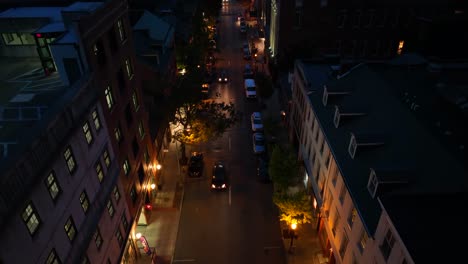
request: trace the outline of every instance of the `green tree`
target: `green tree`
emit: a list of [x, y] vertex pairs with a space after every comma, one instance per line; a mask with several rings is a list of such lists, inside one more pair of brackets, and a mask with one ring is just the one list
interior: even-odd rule
[[235, 108], [233, 103], [227, 104], [223, 102], [205, 101], [200, 101], [196, 102], [185, 102], [176, 109], [172, 123], [177, 127], [174, 132], [173, 138], [179, 142], [180, 142], [182, 155], [181, 161], [184, 165], [187, 160], [185, 149], [186, 144], [195, 144], [205, 142], [220, 137], [229, 128], [238, 122], [240, 115]]
[[270, 162], [269, 169], [269, 173], [275, 186], [279, 190], [286, 190], [290, 186], [295, 185], [298, 181], [298, 175], [299, 169], [296, 155], [288, 148], [284, 149], [278, 145], [275, 145], [272, 152]]
[[273, 196], [273, 201], [279, 209], [280, 214], [279, 216], [280, 220], [285, 222], [289, 226], [294, 223], [297, 224], [301, 224], [310, 223], [312, 219], [312, 211], [311, 204], [309, 200], [309, 197], [305, 191], [301, 191], [291, 194], [284, 192], [275, 192]]

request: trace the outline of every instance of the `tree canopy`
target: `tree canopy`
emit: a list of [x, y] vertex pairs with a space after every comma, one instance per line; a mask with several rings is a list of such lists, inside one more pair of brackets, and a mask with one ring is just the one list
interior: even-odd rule
[[310, 223], [312, 219], [312, 215], [311, 206], [308, 195], [305, 191], [301, 191], [293, 194], [289, 194], [282, 192], [275, 192], [273, 199], [274, 202], [277, 206], [280, 212], [280, 220], [286, 222], [289, 227], [293, 223], [297, 224], [301, 224]]
[[275, 145], [272, 152], [271, 157], [269, 168], [269, 174], [271, 175], [272, 181], [276, 184], [279, 190], [286, 189], [297, 182], [299, 169], [297, 162], [297, 159], [293, 152], [288, 149], [282, 149], [279, 145]]

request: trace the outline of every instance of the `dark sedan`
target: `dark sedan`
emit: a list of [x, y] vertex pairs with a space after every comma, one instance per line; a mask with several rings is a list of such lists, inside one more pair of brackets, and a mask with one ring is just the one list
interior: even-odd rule
[[214, 190], [226, 190], [228, 187], [228, 182], [225, 165], [221, 162], [217, 161], [214, 166], [213, 168], [213, 172], [211, 184], [211, 189]]
[[188, 169], [188, 173], [190, 177], [201, 177], [203, 173], [203, 154], [199, 152], [193, 152], [190, 158], [189, 163]]

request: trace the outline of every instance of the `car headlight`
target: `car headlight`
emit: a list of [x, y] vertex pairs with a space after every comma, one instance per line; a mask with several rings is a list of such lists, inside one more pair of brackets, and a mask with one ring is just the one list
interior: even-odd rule
[[217, 80], [222, 81], [222, 79], [220, 78]]
[[224, 81], [227, 81], [229, 79], [225, 78]]
[[215, 188], [217, 187], [213, 184], [212, 183], [211, 188]]
[[226, 188], [226, 184], [222, 184], [221, 188]]

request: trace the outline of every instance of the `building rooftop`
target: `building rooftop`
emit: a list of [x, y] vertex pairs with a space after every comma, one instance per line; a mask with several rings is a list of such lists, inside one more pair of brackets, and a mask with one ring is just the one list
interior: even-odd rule
[[[395, 196], [411, 194], [414, 198], [420, 195], [436, 195], [442, 193], [454, 193], [467, 191], [466, 172], [460, 157], [453, 150], [450, 145], [439, 139], [434, 132], [435, 126], [431, 128], [423, 117], [434, 111], [448, 119], [451, 114], [442, 107], [434, 109], [425, 97], [437, 97], [431, 94], [438, 79], [431, 78], [432, 73], [428, 71], [426, 63], [414, 66], [381, 64], [360, 64], [339, 78], [333, 78], [329, 67], [321, 65], [299, 62], [303, 67], [306, 79], [330, 77], [324, 83], [329, 91], [333, 91], [328, 94], [327, 105], [323, 104], [324, 89], [319, 83], [310, 88], [309, 98], [333, 155], [337, 162], [350, 194], [369, 233], [374, 234], [381, 212], [381, 205], [371, 195], [367, 188], [371, 167], [377, 174], [381, 171], [399, 173], [405, 177], [405, 182], [391, 188], [382, 194], [390, 193]], [[358, 105], [367, 112], [362, 115], [350, 116], [336, 127], [334, 123], [335, 105], [341, 106]], [[352, 133], [358, 135], [379, 135], [380, 141], [364, 147], [359, 146], [359, 136], [356, 140], [358, 146], [354, 158], [349, 154], [348, 149]], [[405, 89], [411, 94], [416, 94], [425, 90], [425, 96], [416, 96], [419, 107], [415, 111], [413, 102], [406, 102], [401, 95], [401, 89]], [[407, 219], [409, 215], [390, 215], [391, 218]], [[411, 213], [411, 217], [418, 218], [422, 224], [425, 220]], [[419, 239], [415, 233], [415, 237], [410, 235], [405, 239]]]

